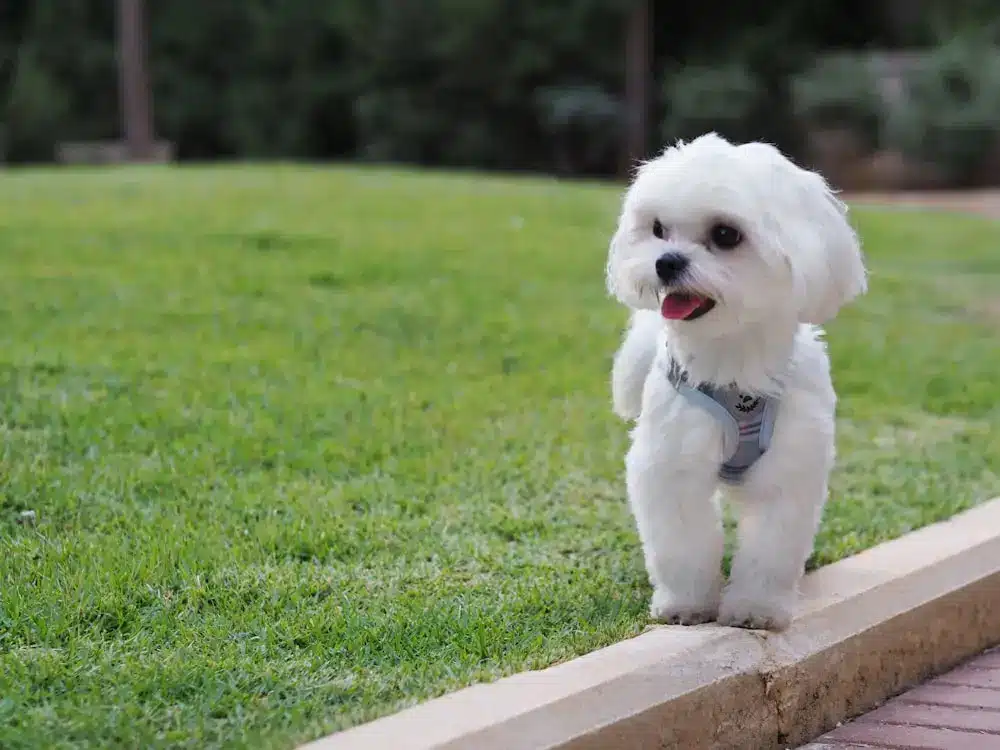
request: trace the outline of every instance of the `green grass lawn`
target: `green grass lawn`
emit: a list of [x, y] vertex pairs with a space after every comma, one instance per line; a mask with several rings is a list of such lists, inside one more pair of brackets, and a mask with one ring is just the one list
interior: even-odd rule
[[[479, 680], [553, 663], [638, 633], [646, 624], [648, 587], [620, 476], [628, 429], [609, 413], [608, 370], [625, 314], [604, 296], [605, 246], [618, 209], [619, 187], [368, 170], [248, 168], [0, 172], [0, 747], [287, 747]], [[813, 563], [827, 563], [1000, 494], [1000, 224], [939, 214], [857, 212], [873, 272], [870, 294], [828, 328], [841, 405], [838, 467]]]

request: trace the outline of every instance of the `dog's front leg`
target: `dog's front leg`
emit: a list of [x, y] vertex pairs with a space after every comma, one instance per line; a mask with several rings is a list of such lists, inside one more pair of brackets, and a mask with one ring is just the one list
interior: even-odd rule
[[656, 354], [657, 336], [662, 325], [657, 314], [646, 311], [638, 311], [632, 315], [627, 333], [614, 358], [612, 373], [612, 396], [614, 412], [624, 420], [633, 420], [639, 417], [641, 410], [644, 386], [651, 369]]
[[633, 445], [626, 460], [626, 470], [629, 499], [642, 543], [647, 568], [654, 590], [650, 612], [654, 620], [674, 624], [697, 624], [715, 619], [718, 612], [724, 539], [718, 505], [712, 500], [716, 481], [713, 464], [698, 462], [692, 463], [650, 452], [647, 444], [640, 440]]

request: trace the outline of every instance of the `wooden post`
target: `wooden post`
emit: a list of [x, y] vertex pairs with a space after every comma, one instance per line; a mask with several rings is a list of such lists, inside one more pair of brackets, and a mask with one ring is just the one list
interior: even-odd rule
[[133, 161], [151, 161], [154, 154], [154, 141], [151, 91], [146, 64], [146, 39], [144, 19], [144, 9], [142, 0], [118, 0], [118, 56], [122, 123], [129, 159]]
[[625, 102], [626, 128], [622, 170], [623, 176], [628, 177], [637, 161], [646, 157], [649, 144], [649, 99], [651, 56], [651, 36], [650, 32], [651, 0], [634, 0], [626, 22], [625, 45]]

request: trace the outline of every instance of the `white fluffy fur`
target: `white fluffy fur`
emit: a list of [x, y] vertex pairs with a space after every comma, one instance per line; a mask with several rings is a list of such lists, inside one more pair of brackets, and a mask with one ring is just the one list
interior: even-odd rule
[[[626, 461], [627, 490], [654, 590], [650, 613], [660, 621], [690, 625], [715, 619], [726, 625], [781, 630], [790, 622], [804, 563], [811, 552], [834, 460], [835, 396], [820, 325], [866, 288], [866, 273], [858, 240], [847, 219], [847, 211], [818, 174], [799, 168], [771, 146], [759, 143], [733, 145], [713, 133], [679, 145], [641, 166], [625, 197], [619, 224], [610, 245], [607, 272], [608, 291], [633, 311], [629, 329], [615, 358], [612, 375], [613, 408], [623, 419], [636, 420]], [[716, 475], [723, 458], [722, 429], [711, 415], [679, 394], [668, 382], [665, 369], [667, 345], [695, 381], [737, 385], [741, 390], [781, 395], [771, 446], [736, 487], [720, 483]], [[695, 321], [664, 320], [658, 304], [663, 294], [687, 289], [716, 299], [716, 308]], [[733, 503], [739, 515], [739, 541], [727, 587], [720, 571], [724, 545], [719, 499]], [[655, 259], [669, 249], [685, 254], [692, 263], [677, 288], [666, 289], [654, 270]], [[714, 248], [708, 238], [711, 226], [721, 220], [740, 229], [745, 239], [734, 251]], [[654, 218], [665, 228], [662, 240], [652, 233]]]

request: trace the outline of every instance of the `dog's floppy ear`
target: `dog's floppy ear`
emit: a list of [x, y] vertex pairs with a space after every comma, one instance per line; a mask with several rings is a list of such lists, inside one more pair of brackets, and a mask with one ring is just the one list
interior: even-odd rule
[[786, 248], [798, 292], [800, 322], [819, 325], [833, 318], [842, 307], [867, 290], [867, 275], [859, 239], [848, 219], [848, 208], [833, 192], [823, 177], [816, 173], [792, 165], [797, 189], [794, 201], [798, 210], [793, 216], [791, 234], [786, 239], [790, 246]]
[[616, 230], [609, 243], [608, 252], [605, 270], [605, 277], [607, 293], [614, 298], [621, 299], [621, 294], [623, 290], [619, 289], [620, 280], [618, 277], [618, 261], [620, 261], [624, 230], [620, 221]]

